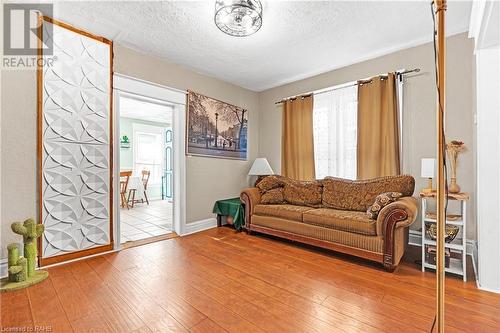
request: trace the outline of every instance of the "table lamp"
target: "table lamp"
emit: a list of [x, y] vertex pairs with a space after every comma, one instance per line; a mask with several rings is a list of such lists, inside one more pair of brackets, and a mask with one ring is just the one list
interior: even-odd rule
[[428, 181], [427, 188], [422, 189], [423, 194], [424, 193], [430, 193], [434, 191], [432, 187], [433, 187], [432, 183], [432, 179], [434, 176], [435, 163], [435, 159], [433, 158], [422, 158], [421, 163], [421, 177], [424, 178], [428, 178]]
[[266, 158], [256, 158], [248, 174], [250, 176], [258, 176], [258, 177], [255, 183], [255, 186], [266, 176], [275, 174]]

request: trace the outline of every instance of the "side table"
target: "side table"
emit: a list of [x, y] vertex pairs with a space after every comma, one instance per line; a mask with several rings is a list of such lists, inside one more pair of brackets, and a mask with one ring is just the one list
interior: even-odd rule
[[233, 219], [232, 225], [233, 224], [236, 230], [241, 231], [245, 219], [244, 206], [241, 202], [239, 196], [238, 198], [234, 198], [219, 200], [215, 202], [213, 209], [213, 213], [217, 214], [217, 225], [219, 228], [222, 224], [222, 216], [231, 216]]
[[[462, 276], [464, 281], [466, 281], [466, 246], [467, 208], [467, 203], [470, 196], [466, 193], [448, 193], [448, 200], [455, 201], [460, 203], [460, 210], [459, 214], [455, 215], [447, 213], [445, 224], [456, 226], [460, 228], [458, 235], [453, 241], [445, 243], [445, 250], [450, 252], [449, 264], [445, 268], [445, 272], [451, 273]], [[428, 200], [437, 198], [436, 192], [425, 193], [421, 191], [420, 195], [422, 202], [422, 272], [427, 268], [436, 269], [436, 265], [427, 261], [426, 253], [427, 247], [436, 247], [436, 241], [432, 239], [427, 235], [426, 228], [426, 223], [436, 223], [436, 213], [428, 211]], [[453, 257], [452, 254], [459, 255], [459, 258]]]

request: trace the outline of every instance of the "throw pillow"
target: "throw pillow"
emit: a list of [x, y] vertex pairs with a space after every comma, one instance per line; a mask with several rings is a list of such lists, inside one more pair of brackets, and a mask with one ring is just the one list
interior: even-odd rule
[[270, 190], [263, 193], [261, 197], [261, 203], [264, 204], [283, 204], [284, 202], [283, 189], [284, 188], [280, 187], [279, 188], [275, 188]]
[[398, 192], [387, 192], [380, 194], [375, 198], [375, 202], [370, 206], [368, 207], [367, 212], [368, 217], [374, 220], [376, 220], [377, 219], [379, 214], [382, 209], [383, 208], [389, 204], [396, 201], [397, 200], [402, 196], [402, 193]]
[[264, 178], [256, 185], [258, 189], [262, 192], [266, 192], [273, 189], [283, 186], [285, 177], [278, 175], [271, 175]]
[[304, 182], [295, 181], [295, 182], [286, 184], [283, 191], [284, 200], [288, 203], [294, 205], [314, 207], [321, 207], [321, 201], [323, 189], [322, 183], [318, 181]]

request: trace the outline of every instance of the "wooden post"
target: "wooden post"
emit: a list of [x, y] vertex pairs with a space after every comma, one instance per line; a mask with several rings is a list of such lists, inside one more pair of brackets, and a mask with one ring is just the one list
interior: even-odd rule
[[438, 333], [444, 333], [445, 311], [445, 246], [444, 242], [445, 236], [445, 221], [446, 217], [445, 210], [445, 189], [446, 183], [444, 166], [445, 152], [444, 124], [445, 108], [445, 59], [446, 55], [445, 26], [445, 14], [447, 7], [446, 0], [434, 0], [434, 3], [437, 16], [437, 34], [438, 74], [437, 78], [438, 88], [437, 119], [437, 158], [438, 162], [437, 199], [437, 242], [436, 283], [436, 321]]

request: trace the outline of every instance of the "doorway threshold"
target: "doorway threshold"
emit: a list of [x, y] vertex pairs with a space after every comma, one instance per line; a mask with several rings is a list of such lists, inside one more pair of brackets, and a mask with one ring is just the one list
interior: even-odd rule
[[170, 233], [162, 235], [156, 236], [151, 237], [134, 241], [130, 241], [121, 244], [121, 250], [125, 249], [143, 245], [161, 241], [175, 238], [179, 237], [177, 233], [173, 232], [170, 232]]

